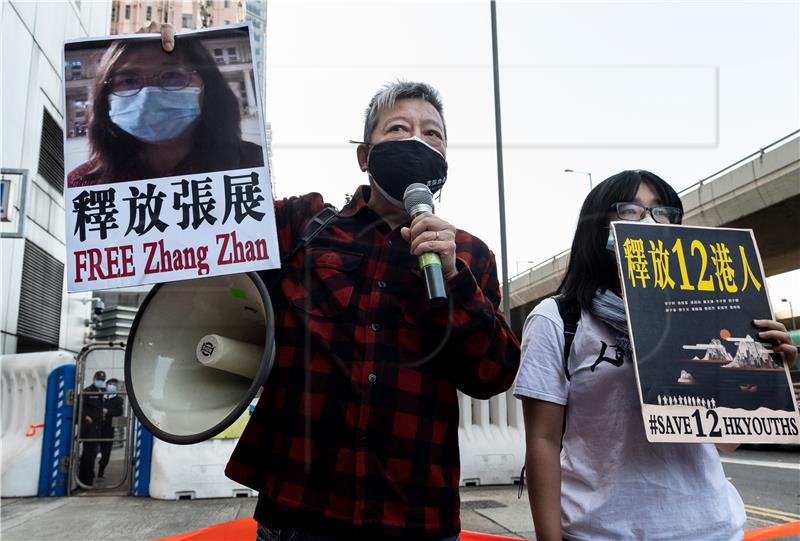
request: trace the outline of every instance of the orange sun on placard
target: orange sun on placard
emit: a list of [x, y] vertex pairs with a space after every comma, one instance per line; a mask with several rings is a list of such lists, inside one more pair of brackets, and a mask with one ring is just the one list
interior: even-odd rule
[[731, 336], [731, 332], [726, 329], [721, 329], [719, 335], [722, 339], [729, 339]]

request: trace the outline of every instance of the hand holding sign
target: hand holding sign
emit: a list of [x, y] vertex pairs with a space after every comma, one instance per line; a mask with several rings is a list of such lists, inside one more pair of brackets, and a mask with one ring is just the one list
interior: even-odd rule
[[775, 341], [775, 345], [773, 345], [772, 350], [777, 353], [781, 353], [785, 364], [791, 369], [796, 362], [798, 349], [792, 343], [791, 338], [785, 326], [777, 321], [771, 320], [756, 319], [752, 322], [757, 328], [768, 329], [758, 333], [761, 340], [771, 340]]
[[136, 33], [160, 33], [161, 35], [162, 46], [165, 52], [170, 53], [174, 50], [175, 44], [175, 32], [174, 28], [171, 24], [167, 23], [162, 24], [152, 20], [148, 26], [140, 28]]

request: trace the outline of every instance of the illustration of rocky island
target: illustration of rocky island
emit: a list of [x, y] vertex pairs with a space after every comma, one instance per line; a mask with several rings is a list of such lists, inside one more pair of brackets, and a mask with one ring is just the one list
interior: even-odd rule
[[[697, 356], [681, 358], [669, 371], [669, 382], [660, 387], [657, 396], [651, 396], [648, 402], [660, 405], [679, 405], [696, 406], [712, 409], [720, 407], [729, 407], [753, 410], [765, 405], [782, 409], [791, 406], [791, 399], [785, 390], [786, 384], [783, 366], [773, 358], [774, 352], [748, 334], [744, 338], [732, 337], [729, 331], [723, 329], [718, 336], [705, 343], [682, 345], [683, 350], [698, 350]], [[735, 344], [735, 354], [727, 349]]]
[[691, 361], [719, 364], [721, 368], [752, 370], [782, 370], [781, 366], [772, 359], [771, 350], [764, 347], [762, 343], [753, 339], [749, 334], [742, 338], [725, 337], [725, 341], [737, 343], [736, 355], [732, 357], [720, 339], [714, 338], [707, 344], [684, 345], [682, 349], [705, 349], [705, 355], [701, 358], [697, 356], [693, 357]]

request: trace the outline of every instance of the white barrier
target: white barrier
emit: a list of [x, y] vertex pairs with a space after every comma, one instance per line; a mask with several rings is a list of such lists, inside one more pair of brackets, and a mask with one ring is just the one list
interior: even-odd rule
[[[509, 390], [488, 400], [478, 400], [459, 393], [460, 420], [458, 428], [461, 466], [460, 485], [510, 485], [519, 482], [519, 474], [524, 461], [524, 424], [521, 404]], [[164, 500], [257, 496], [256, 492], [225, 477], [224, 469], [238, 439], [216, 439], [192, 445], [175, 445], [154, 439], [149, 488], [150, 497]]]
[[215, 439], [191, 445], [174, 445], [154, 438], [150, 477], [149, 493], [151, 498], [168, 500], [206, 498], [242, 497], [255, 496], [256, 492], [225, 477], [224, 469], [238, 439]]
[[0, 409], [2, 416], [0, 427], [0, 435], [2, 439], [2, 457], [0, 495], [4, 497], [37, 496], [38, 489], [43, 439], [48, 377], [52, 370], [66, 364], [75, 364], [74, 355], [54, 351], [46, 352], [0, 356]]
[[524, 440], [524, 425], [521, 402], [514, 397], [511, 389], [488, 400], [479, 400], [471, 398], [459, 392], [460, 419], [459, 426], [459, 441], [461, 465], [461, 486], [492, 485], [509, 485], [519, 482], [520, 471], [524, 462], [525, 445]]

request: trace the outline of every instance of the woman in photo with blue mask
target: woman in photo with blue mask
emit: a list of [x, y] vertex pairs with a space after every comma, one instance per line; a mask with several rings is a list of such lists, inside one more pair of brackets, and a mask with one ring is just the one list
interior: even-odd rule
[[241, 117], [238, 100], [219, 70], [214, 59], [196, 38], [178, 38], [179, 44], [172, 53], [165, 53], [159, 40], [122, 40], [113, 43], [102, 57], [92, 89], [91, 117], [89, 124], [90, 160], [68, 174], [68, 186], [72, 187], [263, 166], [263, 156], [260, 146], [242, 140], [240, 124]]
[[[679, 224], [683, 213], [681, 200], [671, 186], [653, 173], [639, 170], [622, 172], [603, 181], [589, 193], [581, 209], [566, 274], [559, 290], [560, 296], [542, 301], [527, 318], [522, 337], [522, 359], [514, 394], [522, 400], [526, 432], [526, 467], [530, 502], [537, 540], [683, 540], [730, 541], [742, 539], [745, 517], [744, 503], [733, 485], [727, 480], [714, 444], [649, 444], [644, 430], [618, 275], [609, 222], [618, 220]], [[792, 366], [797, 355], [784, 326], [774, 321], [757, 320], [753, 323], [762, 328], [761, 338], [779, 343], [773, 350], [783, 353], [785, 362]], [[722, 450], [731, 451], [737, 446], [728, 444]]]

